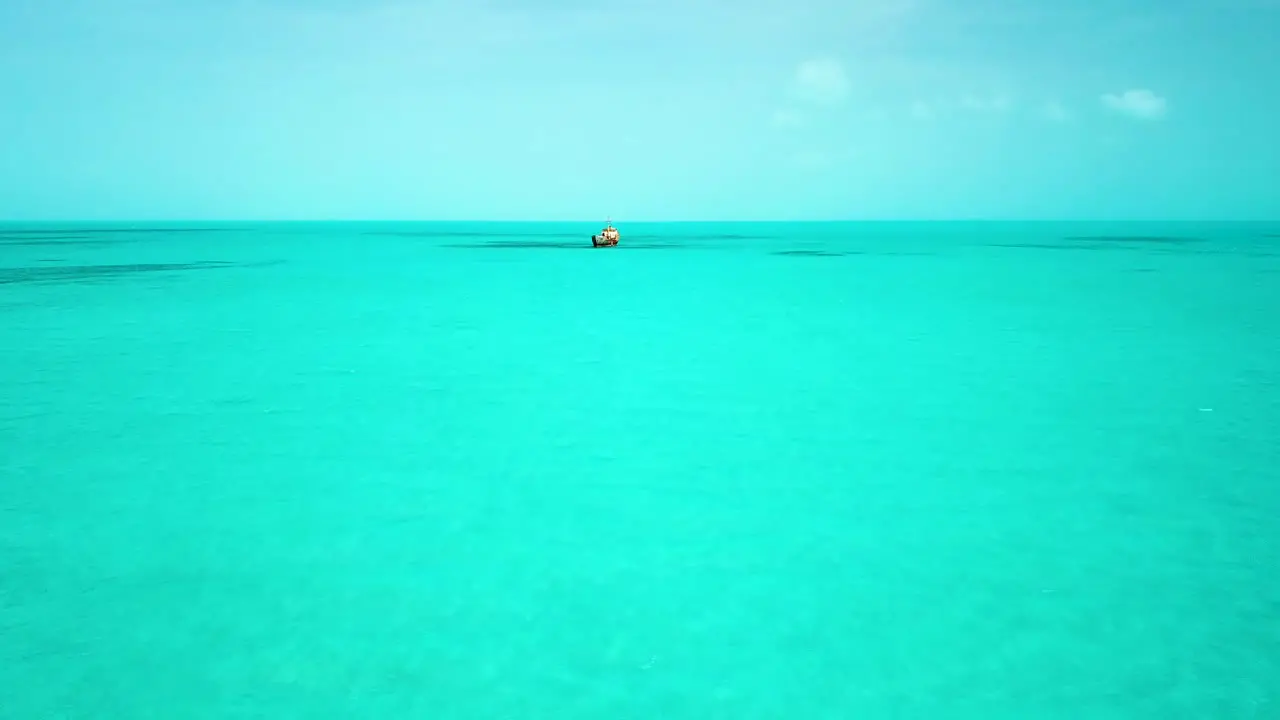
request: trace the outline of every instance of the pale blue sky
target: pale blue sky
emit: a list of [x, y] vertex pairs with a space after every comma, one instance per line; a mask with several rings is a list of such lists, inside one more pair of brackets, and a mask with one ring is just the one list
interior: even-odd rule
[[545, 2], [505, 0], [0, 0], [0, 218], [244, 219], [614, 219], [1109, 218], [1272, 219], [1280, 217], [1280, 0], [550, 0]]

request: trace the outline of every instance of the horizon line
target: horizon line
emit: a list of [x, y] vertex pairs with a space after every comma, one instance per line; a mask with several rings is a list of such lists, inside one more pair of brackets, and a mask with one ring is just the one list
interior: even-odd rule
[[[612, 219], [607, 222], [639, 224], [837, 224], [934, 223], [1241, 223], [1280, 223], [1280, 217], [1271, 219], [1251, 218], [1053, 218], [886, 218], [809, 219]], [[206, 224], [298, 224], [359, 223], [508, 224], [559, 224], [600, 223], [600, 219], [441, 219], [419, 218], [260, 218], [98, 218], [0, 218], [0, 224], [106, 223], [117, 224], [197, 223]]]

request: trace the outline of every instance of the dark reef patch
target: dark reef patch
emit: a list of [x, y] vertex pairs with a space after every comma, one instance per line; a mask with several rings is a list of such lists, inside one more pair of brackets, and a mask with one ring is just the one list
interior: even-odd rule
[[990, 247], [1022, 249], [1035, 249], [1081, 251], [1108, 250], [1131, 250], [1133, 249], [1114, 245], [1077, 245], [1046, 243], [988, 243], [984, 246]]
[[408, 238], [568, 238], [577, 236], [565, 232], [552, 233], [473, 231], [425, 231], [369, 231], [362, 234], [369, 236], [401, 237]]
[[240, 228], [183, 227], [79, 227], [33, 228], [10, 227], [0, 229], [0, 238], [15, 237], [84, 236], [130, 234], [179, 234], [236, 232], [244, 230]]
[[773, 240], [780, 239], [776, 236], [760, 235], [726, 234], [699, 234], [695, 235], [684, 235], [678, 236], [682, 239], [697, 240]]
[[66, 247], [107, 246], [115, 244], [119, 241], [91, 239], [50, 239], [28, 240], [14, 240], [0, 237], [0, 247]]
[[543, 242], [526, 240], [480, 242], [468, 243], [446, 243], [442, 247], [461, 249], [555, 249], [646, 250], [695, 249], [693, 245], [670, 243], [623, 243], [611, 248], [595, 248], [588, 239], [573, 241], [547, 241]]
[[860, 252], [801, 249], [784, 250], [775, 251], [770, 254], [778, 256], [803, 257], [840, 257], [865, 254]]
[[1173, 236], [1136, 236], [1088, 235], [1081, 236], [1069, 236], [1062, 239], [1074, 242], [1122, 243], [1153, 244], [1184, 244], [1204, 242], [1204, 238]]
[[151, 273], [255, 267], [279, 264], [280, 261], [252, 263], [242, 263], [218, 261], [201, 261], [186, 263], [158, 263], [62, 266], [58, 267], [36, 267], [0, 268], [0, 284], [81, 282]]
[[555, 242], [548, 241], [544, 242], [525, 240], [518, 240], [514, 241], [500, 241], [461, 243], [450, 243], [442, 246], [445, 247], [459, 249], [569, 249], [592, 248], [589, 240], [582, 242], [559, 241]]
[[[404, 231], [368, 231], [362, 234], [369, 236], [398, 237], [406, 238], [471, 239], [500, 239], [507, 238], [519, 241], [538, 238], [543, 239], [575, 239], [581, 236], [577, 233], [559, 232], [495, 231], [453, 230], [408, 230]], [[621, 245], [637, 246], [636, 241], [647, 243], [656, 242], [668, 246], [685, 246], [691, 241], [707, 240], [712, 241], [770, 240], [775, 238], [771, 236], [757, 235], [721, 234], [690, 234], [668, 235], [646, 234], [624, 234]], [[587, 230], [584, 235], [589, 238], [591, 233]]]
[[620, 245], [613, 249], [628, 250], [705, 250], [709, 248], [687, 244], [669, 243], [629, 243], [631, 244]]
[[31, 233], [0, 230], [0, 243], [9, 243], [20, 244], [50, 242], [65, 240], [87, 240], [94, 239], [93, 235], [70, 233]]

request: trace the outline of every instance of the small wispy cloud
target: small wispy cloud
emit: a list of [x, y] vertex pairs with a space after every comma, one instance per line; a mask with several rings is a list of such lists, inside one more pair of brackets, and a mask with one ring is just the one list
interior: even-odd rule
[[960, 106], [967, 110], [981, 112], [1004, 112], [1010, 109], [1011, 103], [1008, 97], [1001, 95], [996, 95], [989, 97], [981, 97], [973, 95], [965, 95], [960, 100]]
[[814, 171], [829, 168], [835, 165], [836, 159], [831, 153], [820, 151], [805, 151], [794, 154], [791, 158], [792, 165], [800, 169]]
[[1006, 113], [1013, 108], [1013, 102], [1008, 96], [997, 94], [986, 96], [967, 94], [958, 98], [950, 97], [936, 98], [929, 100], [917, 99], [908, 106], [908, 113], [912, 119], [922, 121], [932, 120], [954, 116], [958, 113], [983, 114], [993, 115]]
[[834, 105], [842, 103], [848, 96], [850, 89], [850, 83], [842, 63], [833, 59], [812, 59], [801, 63], [797, 68], [793, 80], [793, 91], [796, 97], [802, 101], [819, 105]]
[[1043, 117], [1053, 122], [1067, 122], [1070, 118], [1070, 114], [1064, 105], [1060, 102], [1056, 100], [1052, 100], [1045, 103], [1041, 109]]
[[772, 117], [772, 124], [777, 127], [786, 128], [800, 128], [807, 125], [807, 118], [803, 113], [789, 108], [786, 108], [775, 111]]
[[1168, 104], [1165, 98], [1147, 89], [1131, 89], [1119, 94], [1109, 93], [1101, 96], [1102, 103], [1110, 109], [1137, 119], [1148, 120], [1154, 120], [1162, 118], [1167, 114]]
[[[801, 128], [810, 125], [810, 115], [844, 104], [850, 94], [850, 83], [842, 63], [836, 59], [812, 59], [802, 62], [794, 69], [788, 90], [791, 101], [788, 106], [777, 110], [772, 115], [771, 122], [776, 127], [792, 129]], [[796, 109], [797, 104], [807, 109]]]

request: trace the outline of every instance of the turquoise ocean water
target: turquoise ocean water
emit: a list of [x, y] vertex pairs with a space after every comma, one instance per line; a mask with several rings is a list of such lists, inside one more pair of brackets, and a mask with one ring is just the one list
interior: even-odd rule
[[599, 224], [8, 225], [0, 227], [0, 718], [670, 718], [1280, 718], [1280, 224], [620, 224], [622, 248], [591, 250]]

